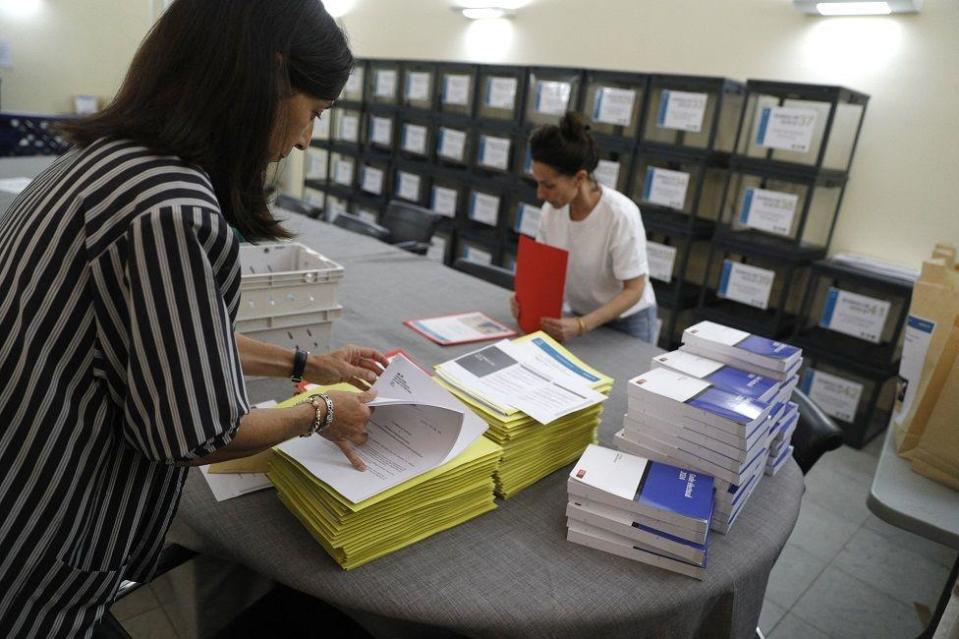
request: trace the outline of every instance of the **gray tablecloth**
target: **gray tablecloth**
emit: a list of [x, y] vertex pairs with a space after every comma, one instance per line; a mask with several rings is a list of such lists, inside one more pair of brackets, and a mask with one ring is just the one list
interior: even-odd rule
[[[385, 618], [397, 621], [382, 636], [425, 636], [427, 623], [436, 635], [448, 631], [482, 637], [752, 637], [758, 621], [768, 575], [797, 518], [804, 484], [798, 467], [791, 461], [776, 477], [763, 479], [728, 536], [712, 535], [707, 578], [701, 582], [572, 544], [565, 540], [566, 469], [560, 470], [509, 500], [499, 501], [497, 510], [349, 572], [343, 572], [269, 490], [217, 504], [198, 471], [187, 480], [179, 513], [180, 541], [206, 552], [239, 562], [271, 578], [340, 606], [372, 628]], [[429, 366], [476, 347], [438, 347], [402, 325], [403, 320], [478, 309], [501, 321], [509, 321], [508, 292], [442, 266], [328, 225], [300, 218], [288, 224], [302, 233], [300, 239], [346, 267], [340, 299], [347, 310], [333, 328], [333, 345], [350, 341], [384, 349], [403, 348], [421, 363]], [[626, 409], [625, 380], [648, 369], [649, 359], [658, 350], [613, 330], [599, 329], [568, 344], [577, 356], [617, 379], [600, 428], [602, 442], [610, 444]], [[289, 393], [289, 382], [274, 380], [251, 383], [253, 400], [283, 397]]]

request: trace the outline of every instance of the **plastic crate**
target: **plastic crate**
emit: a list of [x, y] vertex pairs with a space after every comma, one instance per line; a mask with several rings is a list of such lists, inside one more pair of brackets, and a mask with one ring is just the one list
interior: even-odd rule
[[296, 347], [311, 352], [328, 352], [333, 321], [342, 315], [342, 306], [319, 311], [258, 319], [237, 321], [236, 328], [237, 332], [262, 341], [290, 348]]
[[[282, 242], [256, 245], [242, 245], [240, 251], [240, 259], [242, 267], [241, 290], [241, 301], [237, 316], [238, 330], [242, 332], [240, 324], [253, 331], [281, 327], [276, 322], [282, 317], [295, 316], [297, 326], [313, 321], [303, 315], [322, 312], [337, 308], [337, 290], [343, 277], [343, 267], [300, 243]], [[250, 324], [251, 320], [270, 320], [265, 324]]]

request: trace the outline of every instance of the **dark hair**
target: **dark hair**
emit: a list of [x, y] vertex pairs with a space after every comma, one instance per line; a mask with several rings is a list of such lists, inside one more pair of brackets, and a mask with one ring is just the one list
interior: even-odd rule
[[85, 119], [62, 123], [59, 128], [71, 141], [82, 148], [103, 137], [131, 139], [159, 153], [172, 154], [207, 171], [225, 217], [247, 240], [274, 239], [291, 236], [269, 212], [265, 191], [265, 173], [270, 161], [271, 136], [281, 100], [298, 90], [318, 99], [336, 99], [346, 82], [355, 63], [344, 34], [318, 0], [175, 0], [148, 34], [136, 54], [118, 93], [107, 109]]
[[567, 112], [561, 119], [558, 125], [543, 125], [536, 128], [531, 135], [529, 143], [532, 159], [550, 166], [560, 173], [571, 176], [584, 169], [591, 175], [599, 163], [599, 148], [589, 131], [590, 127], [586, 123], [582, 115], [575, 112]]

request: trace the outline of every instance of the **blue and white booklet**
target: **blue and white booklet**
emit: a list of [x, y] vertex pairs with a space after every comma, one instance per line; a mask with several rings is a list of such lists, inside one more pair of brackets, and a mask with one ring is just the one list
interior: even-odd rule
[[681, 350], [717, 360], [726, 364], [752, 372], [771, 377], [780, 381], [786, 380], [796, 374], [802, 359], [802, 350], [791, 345], [704, 320], [688, 328], [683, 333]]
[[777, 397], [781, 391], [781, 383], [774, 379], [729, 366], [717, 361], [696, 355], [688, 351], [677, 350], [654, 357], [651, 363], [653, 367], [665, 367], [702, 380], [721, 390], [745, 396], [755, 400], [768, 403]]
[[590, 444], [574, 467], [568, 479], [568, 495], [586, 499], [665, 522], [687, 530], [703, 533], [703, 544], [708, 530], [713, 508], [714, 490], [712, 477], [700, 473], [653, 461], [620, 451]]

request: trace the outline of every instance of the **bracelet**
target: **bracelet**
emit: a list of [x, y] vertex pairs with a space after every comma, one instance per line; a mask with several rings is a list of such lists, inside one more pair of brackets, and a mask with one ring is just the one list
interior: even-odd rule
[[578, 323], [579, 329], [578, 335], [581, 336], [585, 334], [586, 330], [586, 324], [581, 316], [576, 318]]
[[308, 351], [301, 350], [298, 345], [296, 347], [293, 366], [291, 376], [291, 380], [295, 385], [302, 381], [309, 355]]
[[[308, 437], [318, 433], [320, 434], [332, 425], [334, 414], [334, 409], [332, 400], [326, 393], [319, 393], [311, 395], [301, 403], [310, 403], [314, 410], [314, 420], [310, 427], [301, 437]], [[321, 412], [324, 407], [326, 408], [325, 417]]]

